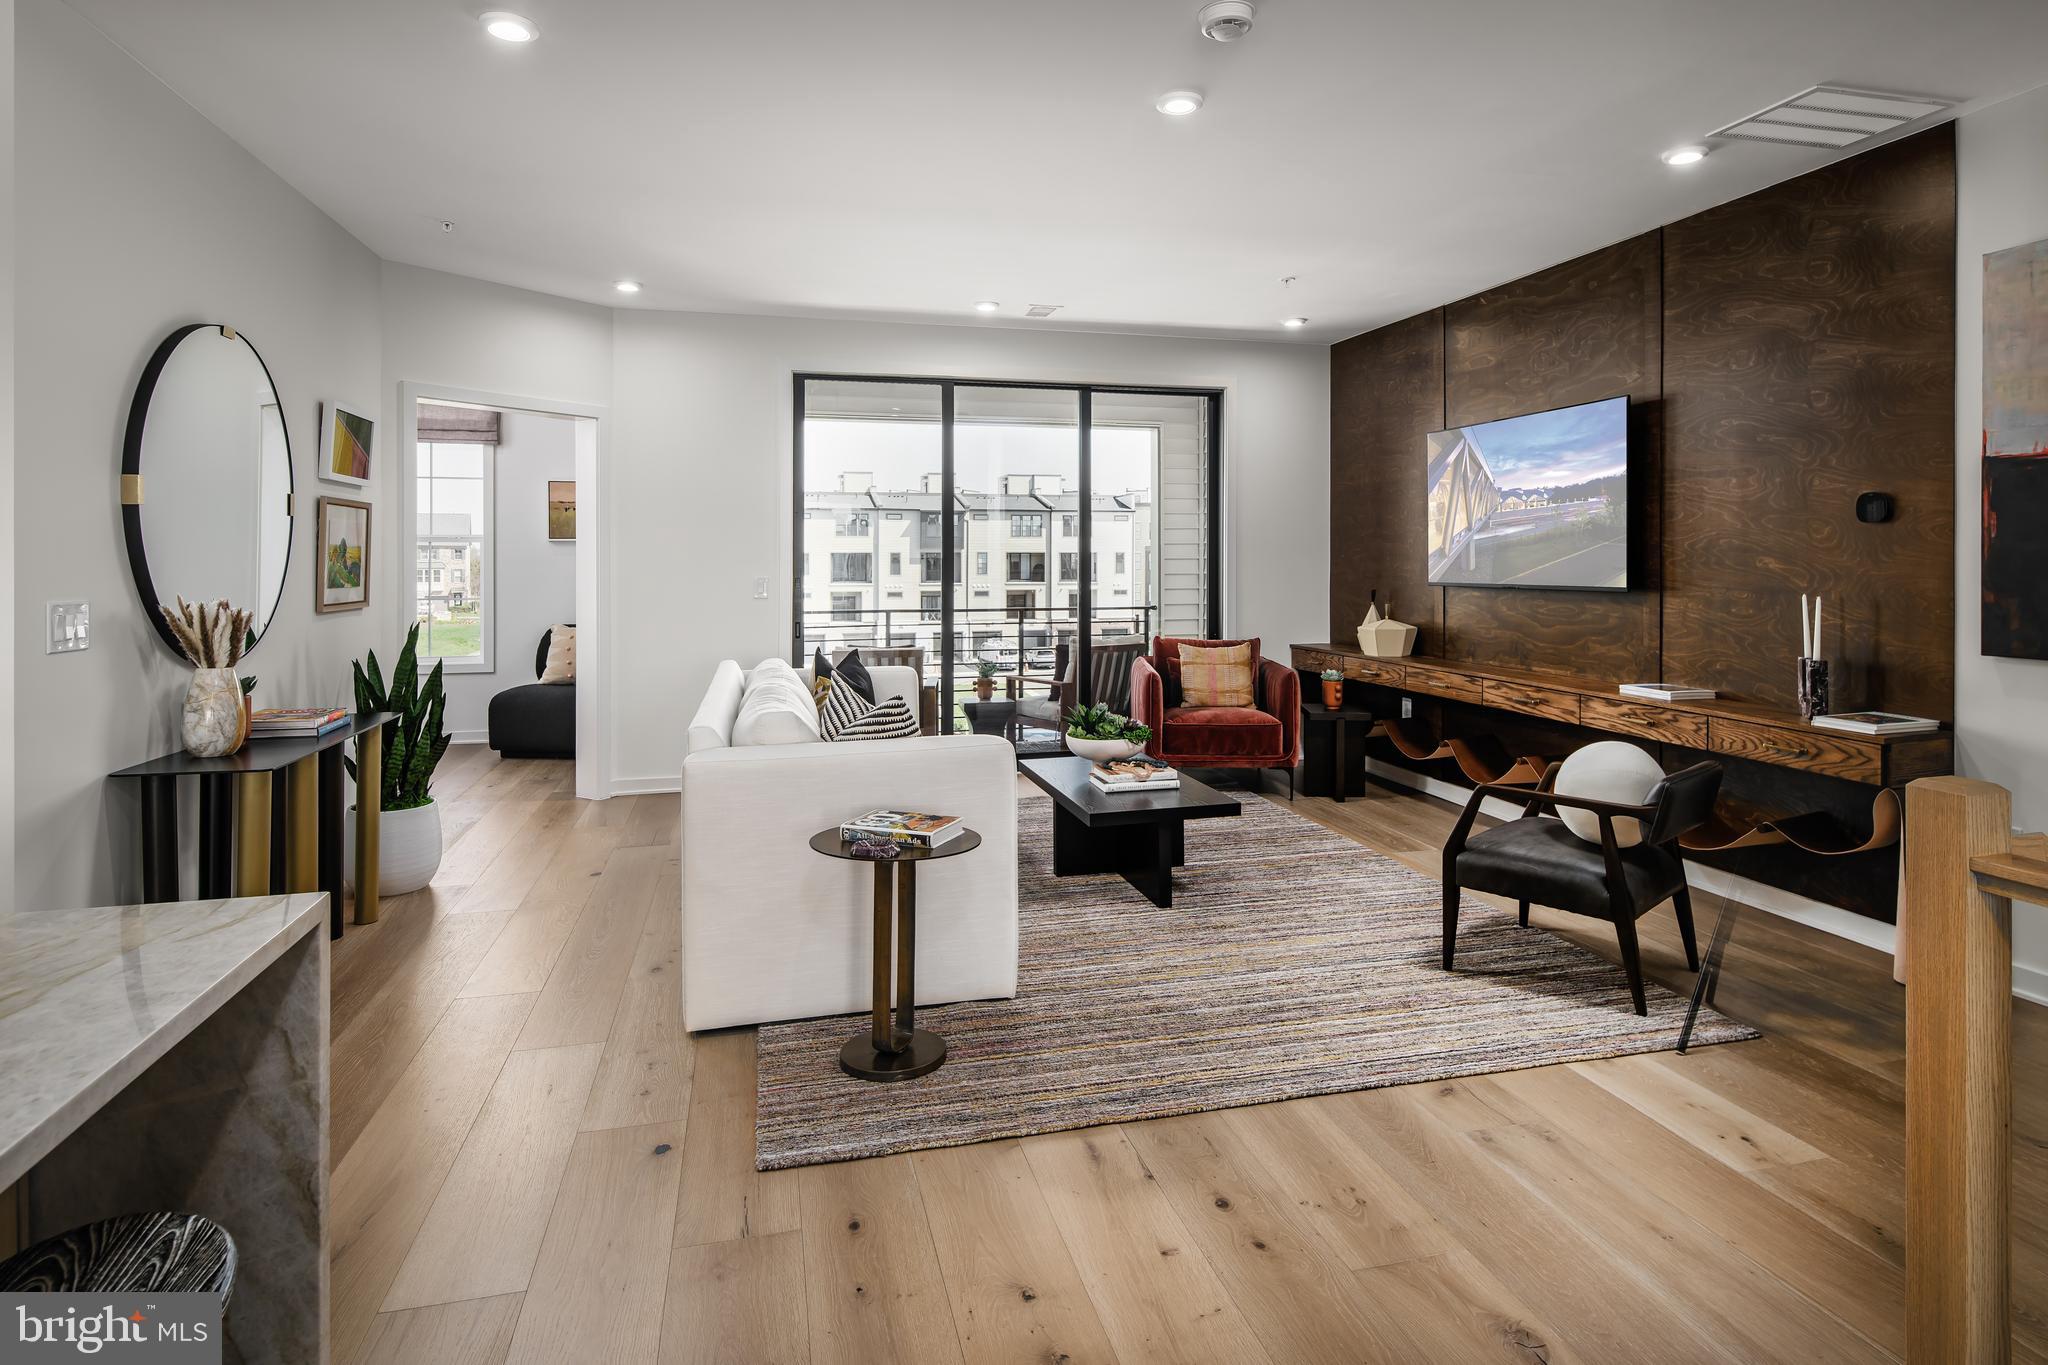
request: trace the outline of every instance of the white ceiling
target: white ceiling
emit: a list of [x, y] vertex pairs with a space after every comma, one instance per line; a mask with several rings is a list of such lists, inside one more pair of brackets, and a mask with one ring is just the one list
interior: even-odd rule
[[[1973, 108], [2048, 81], [2048, 2], [2005, 0], [1263, 0], [1251, 35], [1230, 46], [1197, 35], [1194, 0], [500, 0], [538, 22], [541, 41], [522, 48], [491, 41], [459, 0], [69, 0], [147, 68], [385, 258], [620, 306], [1330, 341], [1468, 294], [1810, 169], [1834, 154], [1734, 143], [1686, 172], [1664, 168], [1657, 154], [1820, 81], [1934, 94]], [[1184, 121], [1158, 115], [1153, 99], [1176, 86], [1203, 90], [1207, 107]], [[1065, 305], [1049, 324], [1021, 318], [1030, 303]], [[610, 288], [622, 275], [647, 284], [630, 303]], [[980, 298], [1004, 304], [993, 320], [967, 311]], [[1298, 313], [1313, 325], [1283, 334], [1276, 323]]]

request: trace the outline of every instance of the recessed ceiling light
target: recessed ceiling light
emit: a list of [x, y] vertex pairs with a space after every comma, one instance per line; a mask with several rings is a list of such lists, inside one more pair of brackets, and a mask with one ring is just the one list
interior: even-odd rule
[[642, 287], [637, 281], [622, 279], [615, 282], [616, 291], [625, 294], [636, 294], [641, 291]]
[[539, 35], [537, 26], [531, 20], [514, 13], [503, 11], [491, 11], [480, 15], [480, 21], [490, 35], [505, 42], [521, 44], [535, 41]]
[[1309, 320], [1304, 317], [1291, 317], [1283, 321], [1282, 326], [1289, 329], [1298, 329], [1306, 326]]
[[999, 302], [990, 300], [977, 301], [973, 306], [976, 312], [987, 314], [996, 312], [1000, 306]]
[[1705, 159], [1708, 154], [1708, 148], [1698, 145], [1688, 145], [1671, 149], [1661, 154], [1661, 160], [1668, 166], [1681, 167], [1695, 164]]
[[1192, 114], [1201, 108], [1203, 103], [1203, 96], [1198, 92], [1190, 90], [1174, 90], [1161, 95], [1154, 105], [1161, 112], [1170, 116], [1183, 117]]

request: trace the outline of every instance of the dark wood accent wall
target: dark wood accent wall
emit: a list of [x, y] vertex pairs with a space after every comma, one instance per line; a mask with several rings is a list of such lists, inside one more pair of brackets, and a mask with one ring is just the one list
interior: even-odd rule
[[[1372, 588], [1419, 631], [1418, 653], [1586, 679], [1633, 677], [1713, 685], [1730, 699], [1791, 705], [1801, 591], [1827, 594], [1837, 710], [1873, 705], [1949, 719], [1953, 710], [1954, 133], [1945, 125], [1475, 296], [1333, 346], [1331, 636], [1352, 639]], [[1620, 394], [1630, 394], [1639, 557], [1629, 594], [1429, 588], [1423, 546], [1423, 439], [1432, 430]], [[1869, 527], [1854, 519], [1855, 495], [1871, 488], [1895, 494], [1894, 521]]]
[[[1825, 594], [1837, 709], [1865, 705], [1945, 718], [1953, 716], [1955, 171], [1953, 131], [1946, 125], [1695, 216], [1665, 228], [1664, 345], [1667, 505], [1664, 660], [1667, 676], [1693, 678], [1766, 705], [1793, 705], [1800, 592]], [[1866, 489], [1892, 492], [1899, 508], [1893, 521], [1875, 526], [1857, 522], [1853, 502]]]
[[1427, 584], [1426, 530], [1421, 514], [1424, 497], [1424, 435], [1444, 428], [1443, 312], [1434, 310], [1342, 342], [1332, 349], [1332, 410], [1331, 583], [1332, 639], [1353, 639], [1374, 591], [1402, 620], [1418, 626], [1416, 653], [1436, 653], [1442, 648], [1442, 591]]
[[[1631, 465], [1636, 545], [1657, 544], [1659, 447], [1656, 413], [1660, 395], [1660, 240], [1654, 231], [1445, 308], [1446, 426], [1460, 426], [1626, 394], [1630, 396]], [[1630, 580], [1644, 587], [1624, 594], [1545, 590], [1444, 589], [1442, 604], [1447, 658], [1582, 676], [1648, 679], [1656, 669], [1660, 644], [1656, 556], [1644, 554], [1632, 567]], [[1419, 507], [1423, 479], [1418, 460], [1415, 475]]]

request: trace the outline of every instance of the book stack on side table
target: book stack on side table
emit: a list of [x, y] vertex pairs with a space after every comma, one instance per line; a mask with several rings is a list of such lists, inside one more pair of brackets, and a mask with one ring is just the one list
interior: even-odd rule
[[1939, 720], [1896, 713], [1866, 711], [1814, 716], [1811, 723], [1814, 727], [1838, 732], [1871, 736], [1914, 735], [1938, 732], [1940, 728]]
[[1621, 684], [1618, 689], [1621, 695], [1639, 699], [1665, 702], [1714, 699], [1718, 694], [1712, 689], [1675, 685], [1642, 683], [1638, 684]]
[[1093, 765], [1088, 776], [1095, 790], [1108, 794], [1179, 789], [1179, 773], [1166, 765], [1150, 758], [1135, 757]]
[[886, 809], [872, 811], [844, 822], [839, 828], [840, 837], [844, 842], [887, 841], [913, 847], [936, 848], [959, 836], [966, 828], [959, 817]]
[[349, 714], [345, 709], [317, 708], [273, 708], [257, 711], [251, 716], [250, 737], [254, 739], [271, 738], [314, 738], [349, 724]]

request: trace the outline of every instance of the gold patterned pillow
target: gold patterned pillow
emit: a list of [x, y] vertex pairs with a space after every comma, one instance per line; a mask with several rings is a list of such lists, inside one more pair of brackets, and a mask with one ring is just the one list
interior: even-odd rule
[[1249, 707], [1254, 704], [1252, 648], [1250, 642], [1230, 646], [1208, 647], [1182, 644], [1179, 649], [1182, 700], [1184, 705], [1200, 707]]

